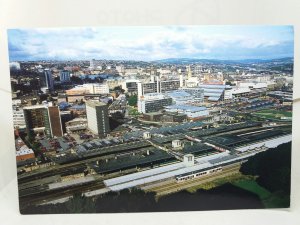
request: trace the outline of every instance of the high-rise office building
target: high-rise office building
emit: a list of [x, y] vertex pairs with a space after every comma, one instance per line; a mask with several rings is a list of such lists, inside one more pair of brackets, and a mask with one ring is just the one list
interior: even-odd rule
[[60, 112], [58, 106], [36, 105], [32, 106], [28, 106], [23, 108], [25, 121], [26, 125], [26, 130], [28, 134], [32, 134], [41, 133], [49, 137], [55, 137], [53, 136], [59, 137], [63, 135], [62, 127], [61, 125]]
[[45, 93], [53, 91], [54, 87], [54, 83], [51, 71], [49, 69], [45, 69], [41, 77], [40, 76], [41, 86], [41, 90]]
[[62, 70], [64, 71], [60, 71], [60, 81], [63, 83], [71, 81], [70, 80], [70, 72], [67, 70]]
[[62, 124], [61, 120], [60, 111], [58, 106], [48, 106], [48, 113], [50, 122], [51, 132], [52, 136], [54, 136], [58, 137], [63, 136]]
[[109, 120], [108, 110], [108, 106], [106, 104], [99, 102], [91, 101], [87, 101], [86, 104], [86, 112], [88, 123], [88, 127], [91, 131], [95, 133], [101, 137], [105, 137], [110, 131]]
[[187, 70], [188, 72], [187, 77], [189, 80], [192, 76], [192, 72], [190, 64], [188, 67], [187, 65]]
[[18, 106], [13, 106], [13, 120], [14, 128], [17, 129], [22, 129], [26, 128], [26, 125], [24, 117], [24, 113], [22, 108]]

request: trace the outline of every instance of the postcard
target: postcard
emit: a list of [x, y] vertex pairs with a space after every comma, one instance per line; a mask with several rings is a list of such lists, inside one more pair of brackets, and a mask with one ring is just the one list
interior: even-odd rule
[[12, 94], [15, 146], [20, 210], [22, 214], [161, 212], [242, 209], [288, 208], [290, 204], [293, 83], [294, 63], [294, 26], [235, 26], [216, 25], [212, 26], [146, 26], [8, 29], [9, 64]]

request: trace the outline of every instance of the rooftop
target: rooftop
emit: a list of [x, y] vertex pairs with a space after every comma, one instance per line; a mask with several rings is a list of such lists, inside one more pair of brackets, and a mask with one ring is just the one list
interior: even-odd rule
[[26, 145], [24, 145], [17, 151], [16, 152], [16, 156], [18, 156], [30, 154], [34, 154], [33, 150], [28, 148]]
[[181, 98], [190, 97], [191, 95], [185, 91], [181, 90], [177, 90], [177, 91], [168, 92], [165, 94], [173, 98]]
[[94, 107], [101, 106], [106, 106], [106, 104], [102, 102], [91, 101], [87, 101], [86, 104], [86, 106]]
[[22, 109], [36, 109], [43, 108], [47, 108], [47, 105], [32, 105], [30, 106], [26, 106]]
[[79, 109], [85, 109], [85, 105], [83, 104], [81, 105], [74, 105], [71, 107], [69, 108], [72, 109], [79, 110], [77, 109], [81, 110]]
[[194, 112], [207, 110], [207, 108], [205, 107], [192, 106], [188, 105], [172, 105], [170, 106], [166, 106], [165, 109], [174, 109], [188, 111]]
[[208, 84], [202, 84], [198, 86], [202, 88], [213, 89], [225, 89], [226, 87], [226, 85], [222, 85]]

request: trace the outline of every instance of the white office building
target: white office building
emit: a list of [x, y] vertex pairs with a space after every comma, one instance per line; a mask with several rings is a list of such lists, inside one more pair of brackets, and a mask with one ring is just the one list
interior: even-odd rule
[[150, 93], [142, 96], [138, 99], [138, 110], [141, 114], [142, 113], [156, 112], [163, 109], [164, 107], [172, 104], [172, 98], [164, 96], [163, 94], [157, 93]]
[[22, 129], [26, 128], [26, 125], [24, 116], [24, 112], [22, 108], [21, 107], [13, 106], [13, 124], [15, 129]]
[[88, 101], [87, 100], [86, 105], [87, 125], [89, 130], [90, 130], [94, 133], [102, 137], [105, 137], [110, 131], [109, 120], [108, 109], [107, 105], [101, 102], [92, 101]]

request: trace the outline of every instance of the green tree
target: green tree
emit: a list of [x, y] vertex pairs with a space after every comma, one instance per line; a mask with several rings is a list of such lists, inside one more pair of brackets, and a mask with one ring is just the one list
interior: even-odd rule
[[128, 104], [131, 106], [137, 106], [137, 95], [133, 95], [129, 97], [128, 100]]
[[262, 152], [250, 158], [247, 162], [242, 164], [240, 171], [244, 174], [251, 175], [257, 175], [259, 176], [257, 180], [258, 184], [259, 184], [267, 189], [272, 192], [280, 191], [288, 195], [290, 194], [290, 189], [291, 167], [291, 142], [280, 145], [274, 149], [270, 149], [264, 152]]
[[66, 207], [70, 214], [71, 213], [92, 213], [96, 212], [95, 208], [95, 204], [91, 198], [88, 198], [81, 193], [75, 193], [71, 199], [66, 203]]

